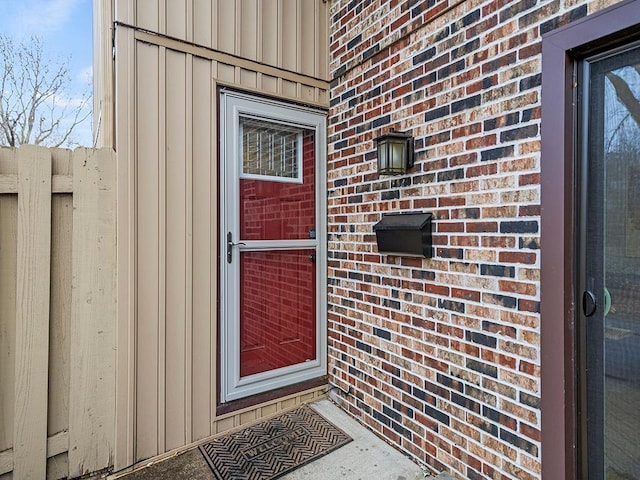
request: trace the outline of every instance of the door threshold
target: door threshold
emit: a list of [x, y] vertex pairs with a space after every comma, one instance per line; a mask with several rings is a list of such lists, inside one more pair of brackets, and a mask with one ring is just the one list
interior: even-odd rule
[[296, 394], [306, 390], [315, 388], [324, 385], [328, 385], [327, 375], [298, 383], [285, 387], [254, 395], [244, 398], [217, 405], [216, 412], [216, 417], [254, 406], [263, 403], [269, 402], [284, 397]]

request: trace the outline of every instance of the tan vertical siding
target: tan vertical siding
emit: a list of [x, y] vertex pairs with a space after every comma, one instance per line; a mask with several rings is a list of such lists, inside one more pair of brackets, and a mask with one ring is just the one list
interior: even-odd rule
[[[299, 20], [299, 13], [300, 3], [296, 0], [282, 0], [281, 21], [280, 31], [281, 39], [279, 47], [281, 51], [280, 67], [292, 71], [297, 71], [298, 67], [298, 54], [300, 42], [299, 35], [301, 26]], [[311, 52], [304, 52], [307, 54], [314, 54]]]
[[316, 29], [316, 39], [324, 39], [321, 41], [316, 41], [316, 68], [315, 75], [317, 78], [330, 79], [328, 58], [329, 56], [329, 44], [330, 40], [329, 31], [329, 10], [324, 2], [318, 6]]
[[238, 9], [237, 2], [233, 1], [226, 1], [222, 0], [217, 2], [217, 27], [214, 32], [217, 38], [216, 44], [215, 48], [225, 52], [237, 54], [236, 45]]
[[216, 10], [217, 1], [213, 0], [193, 0], [192, 12], [193, 22], [192, 21], [193, 28], [192, 41], [196, 44], [211, 48], [215, 46], [213, 42], [212, 43], [213, 31], [210, 25], [214, 24], [214, 13]]
[[191, 396], [191, 419], [187, 418], [191, 425], [191, 436], [187, 441], [192, 441], [203, 438], [211, 434], [211, 421], [215, 396], [212, 360], [212, 345], [216, 345], [214, 322], [215, 318], [215, 301], [214, 294], [217, 290], [216, 274], [217, 270], [216, 258], [217, 243], [215, 239], [217, 233], [213, 219], [217, 209], [215, 192], [217, 183], [217, 169], [213, 160], [217, 143], [216, 133], [213, 128], [216, 109], [215, 97], [212, 95], [211, 62], [200, 58], [193, 58], [192, 91], [191, 99], [193, 106], [189, 141], [192, 145], [193, 164], [191, 169], [192, 239], [191, 243], [192, 285], [192, 319], [191, 336], [186, 340], [191, 341], [191, 372], [186, 378]]
[[[321, 30], [318, 17], [327, 13], [322, 2], [309, 1], [310, 7], [301, 8], [302, 0], [228, 1], [193, 0], [175, 1], [171, 0], [136, 2], [133, 6], [121, 0], [116, 3], [116, 17], [124, 23], [140, 26], [144, 31], [118, 25], [116, 35], [116, 86], [120, 87], [117, 103], [120, 201], [118, 222], [121, 227], [119, 258], [119, 346], [118, 359], [119, 385], [117, 414], [116, 469], [124, 467], [290, 407], [307, 398], [318, 398], [322, 389], [237, 412], [218, 419], [215, 415], [216, 404], [217, 292], [218, 198], [217, 87], [224, 85], [326, 107], [328, 83], [314, 73], [328, 61], [318, 57], [326, 38], [316, 38]], [[304, 11], [311, 13], [302, 26], [300, 22]], [[303, 63], [307, 72], [299, 71]]]
[[111, 0], [92, 0], [94, 24], [93, 31], [93, 106], [94, 146], [114, 148], [114, 127], [113, 104], [114, 100], [113, 83], [113, 63], [112, 59], [113, 53], [113, 6]]
[[317, 66], [318, 62], [319, 44], [317, 41], [318, 35], [318, 25], [317, 20], [319, 17], [319, 5], [315, 2], [305, 2], [302, 7], [299, 19], [300, 31], [300, 46], [298, 46], [300, 63], [300, 71], [305, 72], [312, 72], [317, 75], [318, 70]]
[[258, 40], [261, 35], [261, 23], [259, 20], [259, 2], [253, 1], [241, 1], [238, 15], [240, 34], [240, 47], [239, 51], [242, 58], [259, 60], [262, 56], [259, 50]]
[[188, 28], [188, 23], [192, 22], [193, 9], [192, 11], [193, 0], [165, 0], [165, 7], [163, 10], [166, 14], [166, 31], [167, 35], [189, 41], [192, 41], [192, 30]]
[[136, 273], [137, 281], [134, 287], [136, 291], [136, 372], [136, 455], [137, 459], [150, 457], [158, 454], [159, 422], [159, 399], [165, 395], [159, 389], [159, 346], [160, 298], [159, 293], [160, 285], [161, 239], [159, 223], [160, 209], [163, 204], [160, 191], [161, 169], [159, 127], [159, 111], [160, 103], [158, 73], [159, 67], [158, 48], [150, 45], [139, 43], [136, 50], [138, 68], [146, 74], [137, 76], [136, 108], [138, 112], [136, 154], [136, 206], [137, 258]]
[[156, 78], [156, 86], [148, 89], [150, 76], [139, 76], [137, 131], [139, 135], [137, 187], [138, 281], [137, 404], [138, 460], [181, 446], [210, 434], [212, 403], [211, 330], [212, 242], [212, 157], [211, 62], [164, 48], [141, 44], [138, 49], [139, 67]]
[[262, 8], [261, 16], [262, 20], [261, 51], [261, 61], [270, 65], [278, 65], [279, 59], [279, 16], [280, 0], [264, 0], [261, 2]]
[[135, 15], [131, 18], [126, 8], [121, 8], [116, 19], [144, 29], [251, 60], [318, 78], [327, 78], [328, 20], [328, 3], [321, 0], [147, 0], [135, 2]]
[[187, 372], [186, 351], [186, 330], [190, 329], [191, 319], [187, 312], [187, 298], [191, 298], [190, 263], [187, 248], [187, 240], [190, 236], [189, 228], [191, 212], [191, 202], [186, 202], [190, 192], [187, 182], [188, 171], [190, 171], [192, 159], [187, 156], [187, 109], [191, 110], [191, 104], [187, 107], [189, 97], [187, 87], [186, 55], [166, 50], [166, 90], [163, 95], [166, 100], [165, 128], [166, 142], [165, 212], [159, 212], [164, 219], [164, 233], [166, 237], [165, 254], [166, 261], [165, 272], [160, 272], [160, 276], [165, 278], [164, 300], [165, 304], [165, 394], [166, 398], [164, 418], [166, 429], [165, 449], [169, 450], [186, 444], [186, 376]]
[[127, 23], [135, 23], [136, 26], [150, 31], [159, 32], [165, 32], [165, 29], [161, 27], [159, 19], [160, 15], [160, 9], [161, 5], [164, 5], [164, 1], [160, 0], [156, 0], [154, 1], [139, 1], [132, 4], [135, 5], [135, 16], [124, 21]]

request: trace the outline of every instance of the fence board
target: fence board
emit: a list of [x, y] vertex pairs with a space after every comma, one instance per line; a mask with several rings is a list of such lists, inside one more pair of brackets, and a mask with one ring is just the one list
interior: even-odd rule
[[17, 193], [18, 187], [18, 176], [14, 174], [0, 174], [0, 194], [6, 194]]
[[[51, 148], [52, 176], [52, 187], [51, 244], [51, 261], [50, 324], [48, 426], [48, 435], [53, 438], [60, 432], [69, 431], [69, 420], [71, 328], [70, 324], [71, 312], [71, 292], [72, 274], [71, 269], [73, 252], [72, 247], [73, 215], [72, 150]], [[64, 195], [56, 185], [58, 179], [64, 179], [68, 184]], [[55, 463], [58, 470], [63, 464], [68, 468], [65, 462], [60, 462], [58, 458], [54, 463], [49, 459], [48, 464]], [[65, 449], [54, 454], [58, 455], [68, 450], [68, 438]], [[55, 456], [48, 450], [48, 458]], [[51, 465], [48, 465], [48, 474], [51, 473]]]
[[69, 476], [74, 477], [97, 471], [110, 465], [114, 445], [115, 377], [115, 226], [115, 155], [109, 150], [76, 149], [73, 156], [73, 198], [74, 212], [72, 281], [70, 385], [71, 392], [83, 392], [71, 395], [70, 402], [69, 445]]
[[0, 148], [0, 478], [51, 478], [74, 477], [112, 467], [114, 435], [115, 361], [115, 154], [110, 150], [70, 150], [23, 146], [16, 149]]
[[[68, 175], [53, 175], [51, 182], [51, 189], [52, 193], [72, 193], [72, 177]], [[0, 194], [18, 194], [18, 176], [14, 174], [0, 174]]]
[[71, 315], [72, 243], [73, 222], [72, 217], [73, 211], [72, 194], [54, 195], [52, 199], [51, 238], [51, 280], [49, 329], [50, 333], [49, 360], [48, 417], [48, 436], [69, 429], [70, 366], [71, 334], [70, 319]]
[[0, 477], [12, 471], [13, 469], [13, 453], [12, 449], [0, 452]]
[[[50, 274], [51, 162], [48, 150], [40, 147], [22, 146], [18, 169], [18, 184], [20, 191], [18, 199], [16, 326], [14, 432], [14, 469], [13, 478], [45, 478], [46, 472], [48, 341]], [[48, 157], [49, 161], [42, 160]]]
[[[14, 388], [14, 375], [15, 371], [14, 356], [15, 335], [16, 271], [17, 241], [17, 195], [0, 195], [0, 202], [0, 343], [0, 453], [13, 446]], [[2, 454], [0, 454], [0, 476], [2, 472]]]
[[[17, 195], [0, 195], [0, 479], [8, 478], [7, 473], [13, 469], [13, 435], [14, 383], [15, 366], [14, 362], [15, 328], [15, 317], [17, 234]], [[15, 189], [17, 189], [17, 173], [13, 150], [0, 147], [0, 194], [2, 190], [2, 179], [10, 173], [15, 180]]]
[[52, 436], [47, 439], [47, 457], [50, 458], [59, 455], [59, 454], [67, 452], [69, 448], [69, 433], [66, 431], [62, 431]]

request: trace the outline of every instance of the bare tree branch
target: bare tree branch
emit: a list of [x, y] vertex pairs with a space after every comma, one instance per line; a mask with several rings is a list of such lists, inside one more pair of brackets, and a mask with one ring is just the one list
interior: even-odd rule
[[606, 146], [605, 150], [606, 152], [610, 152], [614, 141], [619, 132], [621, 131], [626, 121], [630, 116], [631, 115], [627, 113], [618, 123], [616, 127], [608, 137], [607, 145]]
[[73, 131], [91, 115], [90, 106], [91, 95], [89, 91], [72, 102], [67, 92], [71, 81], [68, 66], [68, 60], [53, 62], [46, 57], [42, 41], [36, 37], [32, 37], [28, 43], [15, 44], [11, 38], [0, 34], [0, 145], [16, 146], [29, 143], [55, 147], [60, 146], [73, 146]]
[[638, 125], [640, 125], [640, 101], [635, 97], [628, 84], [628, 83], [619, 76], [609, 71], [606, 76], [611, 82], [616, 92], [616, 94], [621, 103], [626, 107], [629, 113]]

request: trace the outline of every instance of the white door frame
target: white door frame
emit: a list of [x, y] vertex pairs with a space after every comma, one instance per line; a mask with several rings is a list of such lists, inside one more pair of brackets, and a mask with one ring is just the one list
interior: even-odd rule
[[[220, 95], [220, 253], [221, 296], [220, 337], [220, 402], [224, 403], [319, 377], [326, 374], [327, 362], [326, 313], [326, 114], [320, 111], [224, 89]], [[316, 248], [316, 359], [306, 362], [240, 378], [240, 325], [239, 316], [240, 294], [240, 278], [239, 257], [241, 251]], [[239, 218], [240, 139], [239, 118], [245, 115], [312, 129], [315, 133], [316, 238], [300, 240], [260, 241], [247, 241], [241, 244]], [[231, 247], [232, 263], [227, 262], [228, 246], [227, 235], [230, 231], [235, 244]]]

